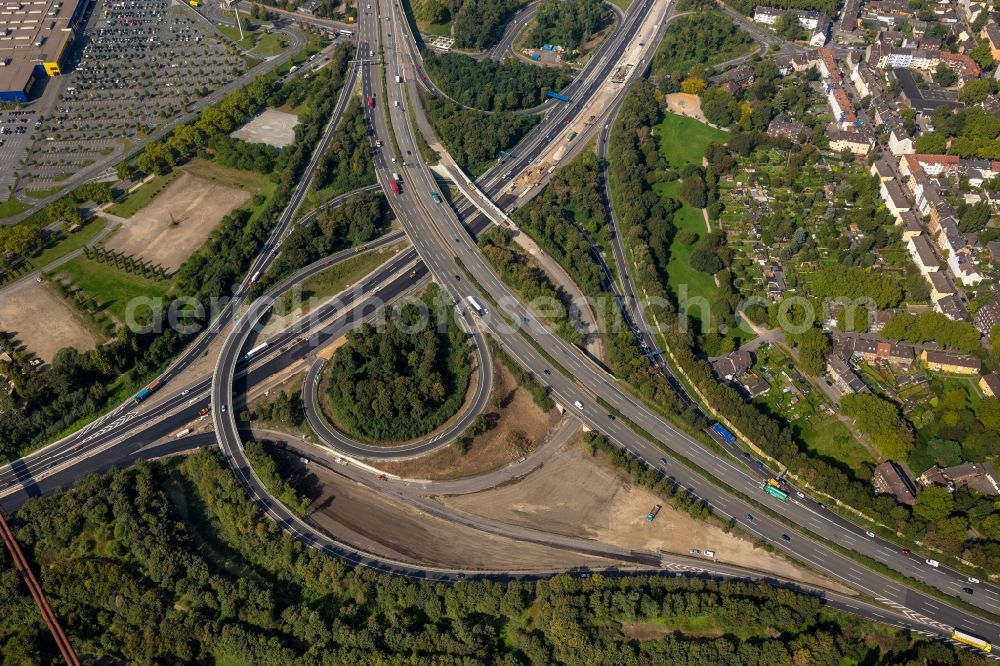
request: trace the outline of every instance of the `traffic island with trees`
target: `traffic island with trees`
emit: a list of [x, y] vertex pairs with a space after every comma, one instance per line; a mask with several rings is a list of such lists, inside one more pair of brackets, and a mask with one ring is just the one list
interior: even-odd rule
[[436, 97], [424, 97], [424, 103], [435, 131], [461, 168], [474, 177], [482, 174], [500, 158], [500, 151], [508, 149], [517, 144], [540, 120], [539, 115], [515, 114], [509, 111], [490, 113], [463, 108], [450, 101]]
[[[29, 501], [9, 521], [30, 562], [38, 563], [37, 576], [72, 645], [81, 656], [135, 663], [263, 663], [308, 665], [418, 661], [508, 664], [567, 664], [580, 662], [702, 664], [865, 663], [930, 663], [946, 666], [986, 666], [988, 660], [951, 645], [833, 611], [817, 597], [760, 583], [654, 576], [563, 575], [536, 581], [465, 580], [455, 586], [390, 576], [347, 564], [291, 539], [249, 499], [217, 452], [207, 449], [189, 456], [86, 477], [74, 489]], [[5, 563], [0, 581], [0, 652], [13, 663], [50, 663], [59, 655], [15, 568]]]
[[350, 434], [374, 442], [394, 443], [423, 436], [439, 427], [458, 412], [465, 400], [473, 369], [468, 335], [461, 328], [450, 300], [436, 285], [430, 285], [416, 301], [383, 310], [384, 325], [380, 322], [378, 327], [366, 324], [348, 333], [346, 343], [337, 349], [329, 364], [325, 378], [327, 400], [324, 406], [329, 410], [332, 424]]
[[572, 80], [572, 73], [564, 69], [540, 68], [517, 61], [498, 62], [491, 60], [479, 60], [457, 53], [434, 54], [429, 52], [423, 60], [427, 73], [437, 86], [455, 102], [480, 111], [513, 111], [533, 108], [543, 103], [547, 92], [563, 90]]

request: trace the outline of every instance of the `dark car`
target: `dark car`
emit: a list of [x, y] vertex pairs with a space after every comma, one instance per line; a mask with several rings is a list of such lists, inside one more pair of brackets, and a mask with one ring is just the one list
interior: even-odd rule
[[747, 515], [746, 513], [746, 520], [751, 521], [755, 520], [754, 519], [753, 515], [748, 513]]
[[964, 593], [972, 595], [974, 592], [973, 588], [967, 587], [963, 588], [963, 590]]
[[910, 557], [911, 553], [910, 549], [906, 548], [902, 548], [904, 549], [901, 549], [901, 553], [905, 556]]
[[783, 540], [787, 542], [791, 540], [790, 536], [787, 534], [782, 534], [781, 537]]

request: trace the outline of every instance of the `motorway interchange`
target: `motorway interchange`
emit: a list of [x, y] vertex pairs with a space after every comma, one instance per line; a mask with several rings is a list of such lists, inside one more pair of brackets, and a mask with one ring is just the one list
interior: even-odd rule
[[[923, 558], [904, 556], [898, 549], [804, 495], [782, 503], [761, 495], [760, 484], [766, 473], [744, 459], [738, 447], [721, 453], [682, 432], [623, 390], [605, 371], [539, 323], [482, 258], [468, 227], [444, 200], [436, 177], [418, 160], [406, 160], [402, 193], [392, 194], [393, 169], [388, 148], [375, 156], [377, 177], [413, 246], [376, 271], [337, 308], [312, 313], [309, 325], [271, 339], [266, 353], [249, 360], [244, 357], [257, 322], [282, 290], [342, 256], [313, 264], [248, 305], [249, 277], [237, 290], [232, 304], [160, 379], [165, 385], [204, 350], [233, 321], [212, 377], [181, 388], [148, 410], [127, 403], [85, 430], [0, 470], [0, 500], [8, 511], [28, 497], [68, 483], [82, 474], [149, 454], [148, 444], [190, 422], [210, 399], [217, 441], [241, 483], [269, 515], [293, 535], [316, 548], [381, 571], [446, 580], [458, 578], [463, 572], [420, 569], [358, 553], [315, 529], [270, 498], [245, 457], [235, 415], [241, 389], [308, 353], [305, 334], [332, 340], [375, 307], [413, 289], [430, 275], [447, 291], [478, 337], [488, 333], [508, 354], [533, 373], [543, 369], [553, 397], [563, 405], [579, 404], [578, 418], [651, 466], [666, 455], [677, 482], [711, 505], [717, 515], [732, 517], [741, 528], [825, 575], [863, 593], [867, 599], [847, 601], [825, 594], [830, 605], [933, 635], [948, 636], [956, 626], [989, 640], [1000, 640], [1000, 631], [994, 620], [880, 572], [867, 563], [872, 561], [954, 597], [970, 584], [964, 574], [925, 563]], [[366, 118], [374, 139], [394, 135], [403, 154], [420, 154], [406, 105], [417, 98], [419, 52], [409, 33], [391, 29], [406, 20], [399, 3], [383, 0], [359, 17], [357, 58], [334, 114], [287, 208], [248, 276], [265, 272], [278, 253], [314, 171], [360, 74], [363, 97], [377, 99], [375, 107], [365, 106]], [[589, 99], [608, 79], [648, 14], [670, 3], [637, 0], [588, 66], [565, 93], [572, 99]], [[581, 111], [573, 102], [553, 108], [502, 167], [503, 172], [520, 173], [546, 149], [550, 136], [566, 128]], [[495, 223], [508, 224], [499, 210], [513, 204], [512, 195], [495, 197], [507, 178], [496, 167], [473, 184], [455, 179], [462, 194]], [[995, 587], [976, 583], [976, 594], [964, 601], [989, 613], [1000, 616], [1000, 598]], [[489, 305], [489, 316], [478, 316], [465, 305], [469, 296]], [[596, 132], [611, 120], [620, 97], [589, 130]], [[689, 565], [687, 570], [716, 572], [715, 565]], [[629, 421], [657, 439], [652, 442], [629, 427]], [[168, 442], [155, 452], [181, 447], [182, 442]], [[642, 563], [663, 569], [665, 558]], [[464, 416], [477, 412], [474, 400]], [[626, 293], [634, 292], [625, 273]], [[399, 242], [399, 235], [379, 243]], [[211, 439], [200, 435], [197, 444]]]

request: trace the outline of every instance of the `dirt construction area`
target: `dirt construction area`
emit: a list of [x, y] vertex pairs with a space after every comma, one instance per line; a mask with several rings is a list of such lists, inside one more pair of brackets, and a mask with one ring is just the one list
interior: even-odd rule
[[[485, 413], [496, 425], [491, 430], [475, 437], [465, 453], [460, 452], [454, 444], [429, 455], [411, 460], [392, 462], [380, 461], [374, 464], [385, 472], [407, 478], [438, 480], [462, 478], [479, 474], [501, 467], [529, 454], [542, 443], [560, 418], [556, 410], [546, 413], [539, 408], [528, 391], [519, 387], [515, 379], [500, 361], [494, 361], [494, 384], [489, 407]], [[513, 438], [515, 432], [524, 436]]]
[[701, 109], [699, 96], [694, 94], [678, 93], [671, 93], [666, 95], [666, 104], [669, 111], [676, 114], [693, 118], [707, 124], [707, 120], [704, 115]]
[[101, 341], [65, 302], [45, 286], [34, 281], [26, 281], [0, 291], [0, 330], [11, 333], [32, 352], [46, 362], [50, 362], [58, 350], [64, 347], [73, 347], [82, 352], [89, 350]]
[[308, 520], [338, 539], [364, 551], [403, 561], [449, 567], [464, 567], [487, 570], [524, 570], [574, 566], [593, 567], [610, 566], [613, 562], [568, 551], [513, 540], [449, 522], [426, 514], [408, 505], [394, 501], [354, 481], [316, 465], [309, 465], [309, 472], [316, 484], [322, 486], [321, 493], [312, 504]]
[[159, 264], [170, 271], [176, 270], [191, 254], [201, 246], [226, 214], [247, 202], [252, 196], [242, 189], [216, 184], [184, 172], [117, 231], [104, 245], [109, 249], [140, 257], [154, 264]]
[[[686, 555], [693, 548], [714, 551], [719, 562], [745, 567], [802, 582], [845, 589], [818, 575], [809, 572], [705, 521], [693, 519], [687, 513], [675, 510], [649, 491], [631, 485], [625, 477], [598, 456], [593, 459], [583, 444], [578, 441], [567, 444], [541, 467], [518, 482], [482, 492], [438, 498], [447, 506], [472, 514], [511, 524], [563, 535], [588, 538], [596, 541], [625, 547]], [[652, 523], [646, 520], [647, 514], [656, 503], [664, 506]]]

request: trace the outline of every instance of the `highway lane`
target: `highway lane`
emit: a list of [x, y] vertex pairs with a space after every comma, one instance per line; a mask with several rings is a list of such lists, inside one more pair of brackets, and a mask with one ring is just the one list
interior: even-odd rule
[[[390, 199], [420, 255], [440, 282], [462, 301], [470, 294], [485, 300], [484, 291], [510, 316], [506, 319], [495, 315], [484, 317], [481, 324], [528, 370], [548, 369], [551, 374], [546, 376], [556, 398], [565, 405], [584, 404], [580, 414], [587, 424], [653, 465], [665, 454], [661, 446], [651, 444], [626, 425], [623, 420], [599, 407], [598, 398], [657, 438], [667, 449], [704, 467], [713, 480], [674, 463], [671, 470], [681, 483], [712, 505], [717, 514], [729, 516], [779, 549], [851, 586], [871, 592], [927, 618], [936, 618], [943, 625], [961, 626], [993, 639], [999, 635], [994, 624], [886, 577], [777, 520], [717, 485], [719, 481], [763, 504], [770, 500], [759, 488], [762, 477], [713, 452], [637, 402], [603, 371], [580, 353], [535, 321], [533, 316], [487, 265], [449, 206], [431, 204], [423, 192], [437, 191], [433, 176], [418, 164], [406, 169], [410, 192]], [[782, 504], [772, 499], [772, 508], [805, 530], [861, 553], [952, 595], [962, 580], [903, 555], [882, 540], [866, 538], [864, 531], [810, 501]], [[390, 86], [389, 112], [401, 150], [415, 147], [406, 113], [395, 105], [406, 101]], [[1000, 610], [1000, 600], [990, 586], [976, 586], [981, 593], [965, 600], [993, 612]], [[560, 367], [553, 367], [517, 329], [525, 321], [524, 332], [545, 349]], [[368, 114], [384, 136], [384, 114]], [[377, 160], [380, 182], [388, 186], [384, 163]], [[478, 284], [455, 278], [466, 270]], [[361, 85], [370, 87], [370, 79], [363, 75]]]

